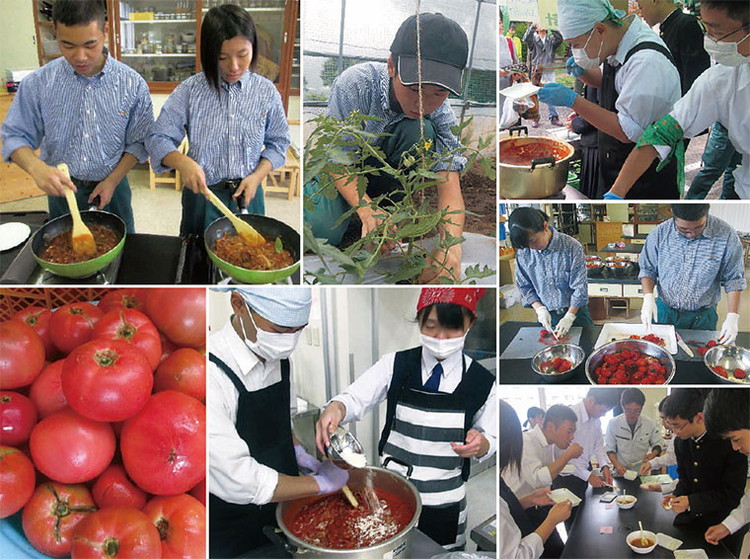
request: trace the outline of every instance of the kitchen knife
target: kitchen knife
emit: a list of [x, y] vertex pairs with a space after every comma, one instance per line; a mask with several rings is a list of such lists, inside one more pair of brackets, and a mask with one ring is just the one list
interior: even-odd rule
[[680, 334], [675, 331], [676, 336], [677, 338], [678, 346], [683, 349], [688, 356], [692, 358], [694, 357], [694, 353], [693, 352], [690, 348], [684, 341]]

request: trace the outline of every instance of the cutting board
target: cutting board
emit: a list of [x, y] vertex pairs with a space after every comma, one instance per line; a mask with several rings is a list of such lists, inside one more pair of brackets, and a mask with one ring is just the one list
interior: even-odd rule
[[682, 360], [698, 361], [703, 362], [703, 357], [697, 351], [698, 347], [706, 345], [708, 341], [713, 340], [717, 341], [719, 337], [719, 331], [693, 330], [688, 330], [678, 329], [677, 331], [682, 337], [685, 342], [694, 353], [694, 357], [689, 358], [682, 348], [680, 347], [678, 357]]
[[[530, 359], [538, 352], [546, 347], [559, 343], [551, 336], [541, 339], [540, 334], [542, 327], [522, 327], [500, 356], [500, 359]], [[566, 336], [560, 342], [567, 342], [579, 345], [582, 331], [582, 327], [572, 327]]]

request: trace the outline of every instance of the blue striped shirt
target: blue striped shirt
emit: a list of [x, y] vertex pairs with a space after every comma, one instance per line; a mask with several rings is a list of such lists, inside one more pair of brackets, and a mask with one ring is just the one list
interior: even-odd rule
[[553, 235], [548, 247], [542, 251], [528, 248], [517, 250], [515, 276], [516, 284], [521, 294], [522, 304], [528, 308], [537, 300], [551, 311], [566, 310], [569, 306], [584, 307], [588, 302], [587, 277], [584, 250], [582, 246], [577, 240], [550, 227]]
[[[402, 113], [398, 113], [391, 110], [389, 99], [390, 81], [386, 63], [368, 63], [356, 64], [342, 72], [333, 83], [328, 103], [328, 112], [330, 116], [343, 120], [356, 110], [365, 115], [376, 117], [380, 120], [367, 121], [364, 126], [364, 131], [378, 135], [390, 129], [393, 125], [407, 117]], [[460, 145], [458, 139], [449, 129], [457, 124], [457, 119], [447, 100], [441, 106], [426, 117], [433, 123], [437, 137], [434, 148], [439, 154], [456, 149]], [[432, 171], [441, 171], [446, 170], [459, 171], [463, 169], [467, 161], [463, 156], [457, 155], [450, 161], [440, 161]]]
[[663, 222], [649, 233], [639, 258], [640, 273], [639, 278], [648, 277], [656, 280], [659, 297], [670, 307], [681, 310], [695, 310], [717, 304], [721, 297], [720, 283], [724, 282], [726, 292], [744, 290], [747, 286], [744, 274], [743, 249], [737, 233], [730, 225], [716, 217], [709, 215], [705, 229], [695, 238], [689, 239], [678, 232], [672, 219]]
[[209, 185], [225, 180], [248, 177], [257, 167], [261, 158], [267, 159], [275, 169], [284, 165], [287, 151], [291, 141], [281, 96], [272, 82], [254, 73], [246, 72], [240, 80], [230, 85], [223, 81], [220, 95], [210, 86], [203, 73], [196, 74], [180, 84], [168, 98], [159, 115], [146, 142], [146, 146], [155, 172], [160, 173], [170, 169], [161, 163], [164, 157], [179, 147], [186, 134], [189, 142], [188, 156], [197, 162], [203, 170]]
[[41, 144], [41, 160], [50, 165], [68, 163], [71, 175], [81, 180], [101, 181], [110, 174], [126, 152], [145, 163], [147, 156], [144, 141], [153, 122], [153, 108], [147, 85], [143, 78], [132, 69], [108, 55], [102, 71], [95, 76], [87, 77], [77, 73], [63, 57], [55, 59], [23, 79], [0, 131], [3, 161], [9, 161], [12, 153], [23, 146], [36, 150]]

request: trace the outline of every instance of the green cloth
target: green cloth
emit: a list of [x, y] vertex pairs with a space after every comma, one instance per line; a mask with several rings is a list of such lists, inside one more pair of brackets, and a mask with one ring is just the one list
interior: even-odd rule
[[683, 196], [685, 188], [685, 172], [684, 174], [685, 160], [684, 131], [675, 118], [670, 115], [666, 115], [665, 117], [648, 126], [635, 146], [640, 147], [645, 145], [656, 146], [670, 146], [671, 150], [667, 157], [657, 165], [657, 171], [661, 171], [671, 160], [675, 156], [677, 160], [678, 182], [678, 187], [681, 198]]
[[671, 308], [659, 298], [656, 299], [657, 311], [657, 324], [670, 324], [679, 329], [685, 329], [708, 330], [715, 331], [718, 323], [718, 315], [716, 310], [716, 306], [705, 307], [694, 311], [682, 311]]

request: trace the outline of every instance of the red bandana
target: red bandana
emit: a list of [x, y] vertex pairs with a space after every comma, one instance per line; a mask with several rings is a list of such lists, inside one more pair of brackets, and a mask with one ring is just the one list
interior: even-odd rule
[[445, 303], [456, 304], [465, 307], [470, 310], [476, 316], [476, 308], [478, 300], [484, 295], [486, 288], [468, 288], [447, 287], [443, 288], [422, 288], [417, 305], [417, 312], [426, 307], [439, 303]]

